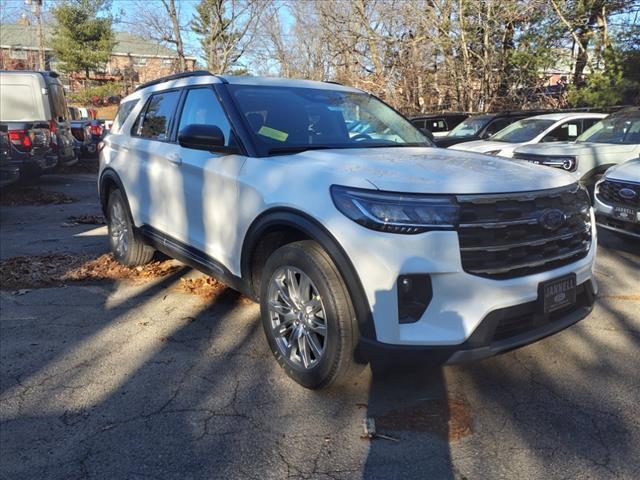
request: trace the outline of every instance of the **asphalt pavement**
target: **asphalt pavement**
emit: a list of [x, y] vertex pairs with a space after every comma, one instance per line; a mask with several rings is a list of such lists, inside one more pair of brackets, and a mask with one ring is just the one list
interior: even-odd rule
[[[0, 291], [0, 479], [298, 479], [479, 478], [530, 479], [640, 479], [640, 248], [602, 232], [596, 269], [601, 293], [592, 315], [564, 332], [530, 346], [474, 364], [440, 368], [418, 368], [374, 377], [368, 367], [346, 387], [317, 392], [305, 390], [286, 378], [272, 358], [260, 329], [258, 308], [229, 289], [210, 302], [176, 288], [182, 276], [194, 274], [184, 267], [164, 277], [133, 282], [125, 281], [70, 283], [62, 287]], [[108, 250], [104, 225], [74, 224], [68, 218], [99, 214], [94, 175], [51, 175], [41, 179], [41, 188], [73, 198], [72, 204], [0, 206], [0, 258], [57, 253], [100, 255]], [[364, 418], [374, 418], [378, 437], [362, 438]]]

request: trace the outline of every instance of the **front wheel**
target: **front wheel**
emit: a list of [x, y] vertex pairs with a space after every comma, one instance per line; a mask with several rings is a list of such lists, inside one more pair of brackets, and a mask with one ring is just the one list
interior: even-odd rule
[[321, 246], [313, 241], [302, 241], [286, 245], [275, 251], [267, 260], [263, 273], [260, 296], [261, 317], [266, 336], [275, 358], [288, 375], [302, 386], [313, 389], [324, 388], [347, 380], [356, 374], [361, 367], [355, 360], [354, 354], [358, 338], [357, 322], [349, 293], [336, 266]]

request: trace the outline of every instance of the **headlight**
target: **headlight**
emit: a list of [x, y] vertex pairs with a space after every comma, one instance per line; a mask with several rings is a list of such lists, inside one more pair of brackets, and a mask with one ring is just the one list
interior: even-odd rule
[[549, 165], [554, 167], [561, 168], [568, 171], [574, 171], [576, 166], [576, 157], [566, 156], [568, 157], [550, 157], [545, 160], [545, 165]]
[[453, 196], [445, 195], [435, 195], [429, 196], [417, 194], [401, 194], [343, 187], [333, 185], [331, 189], [332, 199], [337, 209], [347, 217], [368, 228], [385, 232], [409, 234], [414, 234], [432, 230], [452, 229], [457, 223], [459, 209]]

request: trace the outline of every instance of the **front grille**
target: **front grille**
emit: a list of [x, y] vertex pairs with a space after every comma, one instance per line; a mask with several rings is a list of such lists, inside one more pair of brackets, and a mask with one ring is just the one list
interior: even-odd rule
[[[463, 267], [466, 272], [493, 279], [507, 279], [542, 272], [568, 264], [586, 256], [591, 244], [590, 200], [586, 191], [576, 184], [557, 189], [509, 194], [487, 195], [457, 195], [460, 212], [458, 232]], [[564, 220], [556, 217], [563, 214]], [[554, 215], [556, 222], [550, 220]]]
[[[621, 205], [635, 207], [640, 207], [640, 184], [608, 180], [606, 180], [599, 185], [597, 197], [605, 203], [611, 205]], [[620, 194], [620, 190], [627, 190], [635, 192], [635, 197], [630, 198], [626, 198]]]

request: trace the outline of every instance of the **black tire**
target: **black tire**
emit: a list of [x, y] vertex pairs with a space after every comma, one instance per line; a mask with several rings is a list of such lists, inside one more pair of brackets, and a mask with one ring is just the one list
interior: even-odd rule
[[138, 266], [146, 264], [150, 262], [154, 254], [155, 250], [151, 247], [145, 244], [141, 236], [134, 226], [128, 206], [120, 190], [116, 189], [111, 191], [108, 199], [107, 214], [108, 235], [110, 247], [115, 259], [120, 263], [127, 266]]
[[[337, 268], [329, 256], [316, 241], [299, 241], [284, 246], [275, 251], [267, 260], [261, 279], [260, 300], [262, 324], [270, 347], [275, 358], [287, 375], [302, 386], [312, 389], [320, 389], [346, 382], [357, 374], [364, 366], [355, 360], [355, 352], [358, 340], [358, 329], [356, 315], [346, 286]], [[282, 347], [278, 343], [272, 321], [273, 312], [269, 308], [270, 296], [273, 291], [275, 279], [280, 272], [289, 267], [307, 275], [311, 282], [311, 298], [315, 289], [322, 305], [322, 313], [326, 328], [326, 336], [323, 343], [323, 354], [316, 358], [316, 364], [308, 369], [296, 364], [290, 358], [286, 358]]]

